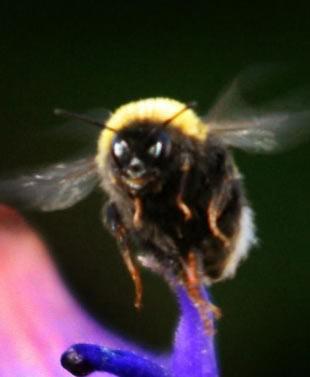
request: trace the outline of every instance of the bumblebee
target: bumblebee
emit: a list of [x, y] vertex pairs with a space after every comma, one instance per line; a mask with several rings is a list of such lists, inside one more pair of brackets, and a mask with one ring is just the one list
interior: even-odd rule
[[[290, 129], [303, 129], [309, 118], [309, 112], [250, 112], [248, 107], [236, 116], [232, 116], [231, 106], [238, 97], [238, 81], [235, 81], [206, 117], [199, 117], [193, 108], [193, 104], [187, 104], [168, 98], [149, 98], [125, 104], [101, 122], [82, 115], [56, 110], [58, 115], [69, 116], [98, 125], [101, 129], [98, 140], [97, 155], [66, 163], [61, 163], [33, 174], [1, 182], [0, 193], [16, 198], [27, 205], [45, 211], [60, 210], [71, 206], [88, 195], [98, 183], [108, 197], [103, 213], [104, 222], [118, 242], [121, 254], [135, 285], [135, 307], [141, 307], [142, 285], [138, 267], [142, 265], [162, 275], [172, 284], [182, 284], [206, 321], [211, 311], [218, 315], [217, 308], [205, 301], [201, 292], [201, 286], [233, 277], [239, 264], [247, 255], [250, 248], [256, 241], [253, 213], [246, 197], [242, 177], [233, 159], [231, 148], [235, 147], [256, 152], [270, 152], [282, 146]], [[228, 117], [223, 116], [228, 109]]]

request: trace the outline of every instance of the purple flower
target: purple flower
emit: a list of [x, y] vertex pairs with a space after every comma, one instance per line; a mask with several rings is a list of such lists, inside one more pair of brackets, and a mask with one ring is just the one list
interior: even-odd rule
[[181, 314], [181, 318], [175, 334], [174, 347], [169, 355], [155, 355], [124, 339], [99, 325], [86, 314], [65, 289], [43, 243], [25, 221], [14, 210], [0, 205], [0, 345], [0, 377], [66, 377], [70, 374], [60, 366], [59, 360], [60, 354], [63, 366], [73, 374], [79, 376], [85, 376], [93, 372], [92, 377], [114, 375], [124, 377], [213, 377], [218, 376], [213, 337], [208, 335], [196, 309], [181, 286], [177, 289], [177, 293]]

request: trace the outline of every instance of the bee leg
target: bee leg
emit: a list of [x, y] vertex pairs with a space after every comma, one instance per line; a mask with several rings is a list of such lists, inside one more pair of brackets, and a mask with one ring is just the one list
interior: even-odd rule
[[209, 227], [213, 235], [221, 241], [225, 247], [229, 246], [230, 242], [229, 238], [220, 230], [217, 223], [221, 213], [221, 211], [215, 200], [211, 200], [207, 210], [207, 216]]
[[143, 289], [142, 282], [139, 270], [132, 260], [130, 249], [127, 247], [123, 248], [121, 248], [121, 254], [133, 281], [135, 288], [135, 298], [134, 305], [137, 310], [140, 310], [142, 306], [142, 297]]
[[180, 184], [180, 189], [176, 199], [176, 202], [177, 206], [184, 216], [185, 221], [191, 220], [192, 216], [192, 212], [191, 210], [184, 201], [183, 199], [185, 190], [187, 184], [189, 173], [191, 168], [191, 164], [190, 159], [188, 155], [184, 155], [184, 160], [181, 166], [181, 172], [182, 174]]
[[221, 313], [220, 309], [206, 299], [203, 294], [201, 290], [201, 286], [203, 285], [203, 279], [202, 275], [200, 271], [199, 261], [197, 257], [197, 254], [192, 251], [190, 251], [186, 260], [182, 259], [181, 263], [183, 267], [184, 279], [184, 283], [188, 294], [199, 313], [201, 319], [208, 334], [210, 335], [214, 334], [214, 329], [212, 321], [213, 316], [217, 319], [221, 317]]
[[134, 211], [133, 222], [134, 226], [138, 229], [142, 227], [142, 219], [143, 207], [141, 198], [137, 196], [137, 197], [134, 198]]
[[120, 251], [126, 266], [129, 272], [135, 287], [135, 299], [134, 304], [135, 308], [139, 310], [142, 305], [142, 294], [143, 290], [141, 277], [139, 271], [139, 270], [132, 259], [129, 238], [129, 233], [122, 221], [121, 216], [115, 204], [110, 202], [106, 210], [106, 222], [111, 231], [117, 240], [120, 246]]

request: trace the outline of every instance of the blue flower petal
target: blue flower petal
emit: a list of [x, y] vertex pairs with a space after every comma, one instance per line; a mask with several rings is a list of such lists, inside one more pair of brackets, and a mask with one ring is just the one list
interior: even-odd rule
[[[208, 333], [199, 313], [183, 287], [178, 287], [177, 291], [181, 312], [181, 318], [176, 333], [175, 338], [174, 349], [170, 356], [169, 370], [164, 368], [148, 358], [139, 355], [130, 351], [117, 350], [90, 344], [77, 344], [68, 349], [62, 356], [62, 365], [75, 376], [85, 376], [93, 372], [98, 371], [106, 372], [114, 374], [120, 377], [218, 377], [218, 370], [215, 350], [214, 345], [214, 336]], [[206, 300], [209, 300], [205, 289], [201, 288]]]
[[[197, 309], [193, 304], [183, 287], [179, 287], [177, 291], [181, 312], [181, 318], [176, 332], [174, 346], [174, 351], [171, 357], [171, 370], [173, 370], [173, 375], [179, 377], [218, 377], [218, 371], [217, 362], [214, 344], [214, 336], [207, 333], [205, 326]], [[206, 300], [209, 300], [206, 290], [201, 288]]]
[[62, 355], [61, 362], [64, 368], [65, 368], [75, 376], [85, 376], [96, 371], [101, 371], [111, 373], [121, 377], [169, 377], [170, 375], [167, 371], [156, 363], [144, 357], [140, 356], [135, 353], [121, 350], [113, 350], [108, 348], [90, 344], [76, 344], [70, 348]]

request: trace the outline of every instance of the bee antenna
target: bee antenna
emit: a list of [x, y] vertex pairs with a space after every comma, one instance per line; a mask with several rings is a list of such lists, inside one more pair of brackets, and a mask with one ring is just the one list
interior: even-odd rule
[[170, 118], [166, 120], [163, 124], [164, 126], [167, 125], [176, 118], [184, 112], [188, 110], [188, 109], [192, 109], [196, 107], [197, 106], [197, 102], [196, 101], [192, 101], [187, 103], [186, 103], [184, 107]]
[[86, 123], [94, 125], [100, 128], [101, 129], [107, 129], [115, 132], [117, 131], [113, 129], [108, 127], [103, 123], [99, 121], [89, 117], [87, 115], [76, 113], [61, 109], [57, 108], [54, 110], [54, 114], [57, 116], [61, 116], [63, 117], [76, 119]]

